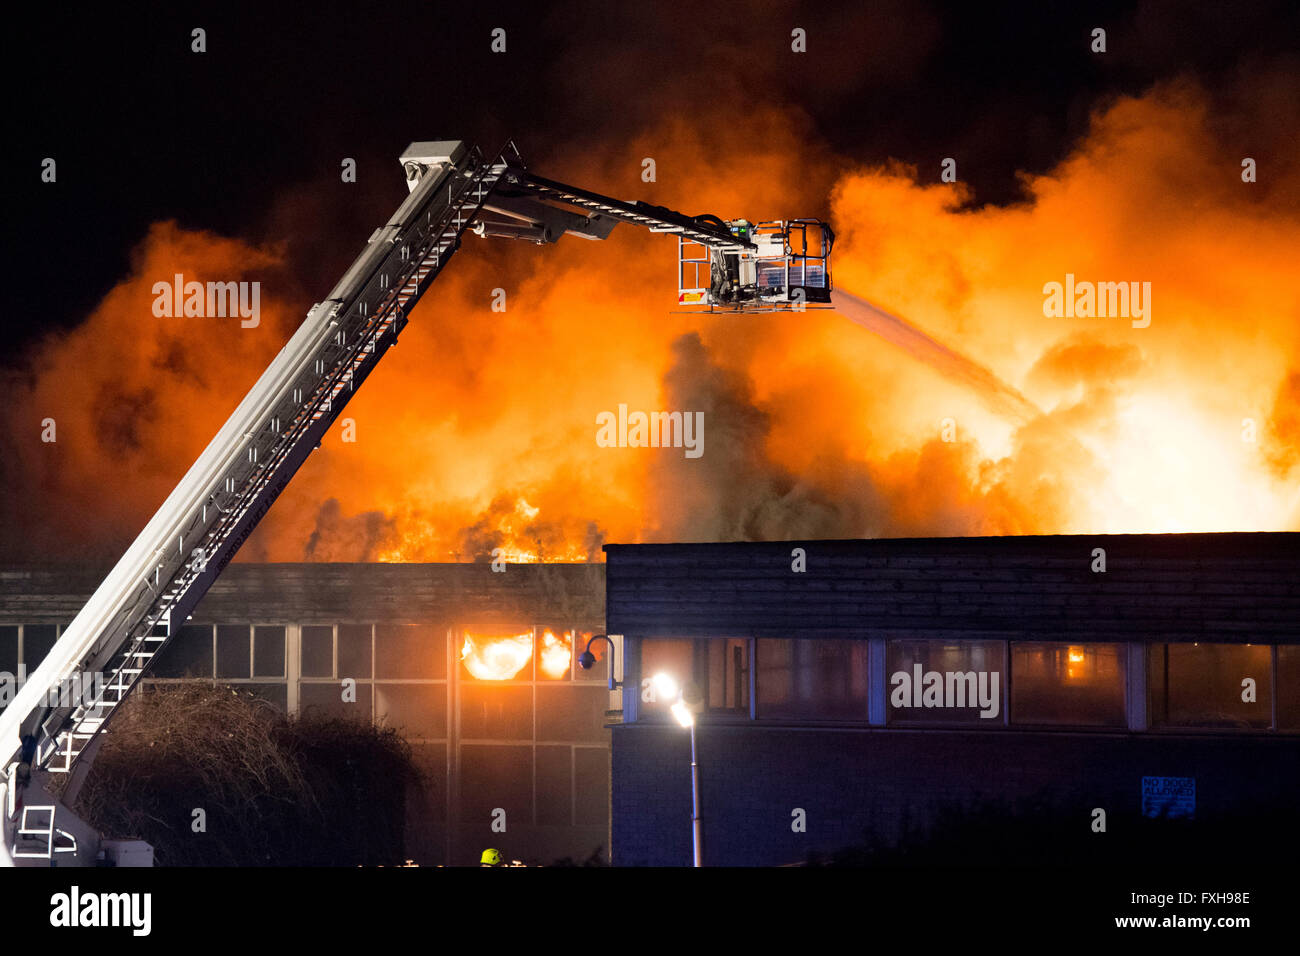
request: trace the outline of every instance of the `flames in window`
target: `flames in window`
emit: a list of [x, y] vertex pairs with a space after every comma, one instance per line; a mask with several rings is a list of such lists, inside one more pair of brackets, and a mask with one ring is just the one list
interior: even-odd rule
[[478, 637], [466, 634], [460, 658], [469, 672], [474, 678], [481, 680], [508, 680], [517, 676], [528, 664], [532, 656], [533, 636], [531, 632], [510, 636], [488, 637]]
[[539, 663], [540, 669], [546, 677], [557, 679], [567, 676], [570, 670], [572, 656], [573, 632], [565, 632], [558, 638], [549, 628], [542, 634]]
[[[466, 633], [460, 657], [470, 675], [475, 679], [502, 681], [516, 678], [526, 680], [530, 678], [527, 668], [532, 659], [534, 647], [534, 636], [532, 631], [513, 635], [495, 636], [482, 636]], [[540, 676], [558, 680], [568, 676], [572, 662], [573, 631], [566, 631], [558, 635], [550, 629], [543, 629], [538, 644]]]

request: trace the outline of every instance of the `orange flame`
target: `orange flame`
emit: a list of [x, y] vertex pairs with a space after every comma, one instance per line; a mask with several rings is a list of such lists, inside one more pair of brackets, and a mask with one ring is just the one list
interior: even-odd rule
[[548, 629], [543, 632], [539, 662], [540, 668], [549, 678], [560, 679], [569, 674], [572, 658], [573, 632], [569, 631], [558, 637]]
[[512, 636], [490, 637], [476, 637], [466, 634], [460, 658], [471, 675], [476, 679], [502, 681], [514, 678], [525, 668], [531, 659], [533, 648], [533, 636], [530, 632]]

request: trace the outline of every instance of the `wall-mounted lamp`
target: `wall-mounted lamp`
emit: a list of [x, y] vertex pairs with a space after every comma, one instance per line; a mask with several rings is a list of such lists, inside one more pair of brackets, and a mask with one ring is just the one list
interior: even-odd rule
[[584, 650], [578, 657], [578, 664], [585, 670], [589, 670], [593, 667], [597, 660], [590, 650], [591, 644], [598, 640], [605, 640], [609, 645], [609, 658], [608, 689], [612, 691], [623, 686], [623, 681], [615, 681], [615, 647], [612, 640], [606, 634], [596, 634], [590, 638]]

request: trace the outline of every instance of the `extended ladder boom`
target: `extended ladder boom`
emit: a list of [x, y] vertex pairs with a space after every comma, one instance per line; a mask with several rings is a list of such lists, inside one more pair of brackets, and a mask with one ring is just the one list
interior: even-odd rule
[[[480, 234], [552, 242], [567, 234], [603, 240], [620, 221], [671, 234], [732, 259], [749, 257], [757, 248], [747, 232], [713, 216], [689, 217], [658, 206], [614, 199], [543, 178], [527, 171], [512, 143], [490, 160], [460, 141], [413, 142], [401, 156], [410, 192], [395, 214], [369, 238], [368, 244], [326, 299], [316, 305], [2, 713], [0, 725], [0, 865], [12, 865], [14, 857], [50, 857], [59, 832], [82, 863], [92, 861], [98, 840], [68, 810], [90, 759], [77, 760], [97, 743], [102, 729], [264, 515], [403, 328], [411, 309], [456, 251], [467, 228]], [[56, 773], [71, 774], [59, 800], [45, 794], [49, 806], [24, 805], [24, 793], [43, 791]], [[73, 832], [55, 827], [55, 809]], [[104, 675], [101, 682], [82, 682], [81, 675]], [[43, 840], [44, 853], [22, 846]]]

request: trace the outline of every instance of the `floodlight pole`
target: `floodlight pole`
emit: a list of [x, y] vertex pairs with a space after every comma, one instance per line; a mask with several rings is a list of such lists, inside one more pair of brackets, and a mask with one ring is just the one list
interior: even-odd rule
[[699, 770], [697, 757], [696, 738], [696, 722], [692, 721], [690, 728], [693, 813], [692, 819], [693, 825], [693, 867], [703, 867], [703, 845], [702, 822], [700, 808]]

